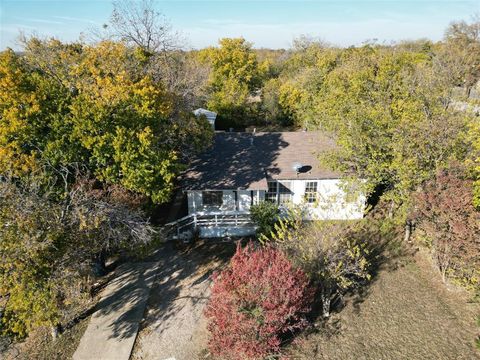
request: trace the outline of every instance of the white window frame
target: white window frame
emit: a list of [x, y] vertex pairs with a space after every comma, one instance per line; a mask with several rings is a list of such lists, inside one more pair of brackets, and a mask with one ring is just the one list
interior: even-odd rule
[[[313, 204], [317, 202], [318, 200], [318, 188], [319, 186], [318, 181], [305, 181], [305, 185], [304, 198], [307, 204]], [[310, 185], [315, 185], [313, 186], [308, 186]]]
[[[214, 208], [221, 207], [223, 204], [223, 191], [202, 191], [202, 205], [205, 207], [209, 207]], [[215, 194], [215, 196], [219, 196], [220, 200], [218, 203], [214, 203], [208, 204], [205, 202], [205, 195], [207, 194]]]
[[277, 189], [278, 195], [278, 203], [279, 205], [283, 205], [292, 202], [293, 197], [293, 193], [291, 189], [293, 184], [292, 181], [278, 181]]
[[293, 183], [291, 180], [283, 180], [281, 181], [273, 180], [267, 182], [268, 188], [265, 194], [265, 201], [269, 201], [279, 205], [282, 205], [291, 202], [293, 199], [293, 191], [291, 190]]

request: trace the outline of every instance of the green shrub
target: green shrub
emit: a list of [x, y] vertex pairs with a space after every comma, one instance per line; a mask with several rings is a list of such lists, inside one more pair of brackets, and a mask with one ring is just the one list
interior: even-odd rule
[[279, 220], [280, 211], [278, 205], [271, 202], [264, 201], [257, 204], [253, 205], [250, 209], [251, 218], [257, 227], [257, 235], [260, 239], [263, 236], [268, 236], [274, 229], [275, 225]]
[[329, 317], [332, 301], [342, 296], [348, 291], [361, 285], [370, 279], [370, 266], [369, 249], [365, 240], [355, 232], [356, 223], [322, 222], [313, 222], [309, 224], [304, 224], [300, 227], [287, 229], [288, 235], [280, 238], [276, 237], [278, 247], [284, 250], [297, 266], [301, 267], [310, 277], [312, 281], [316, 286], [318, 296], [322, 304], [322, 316]]

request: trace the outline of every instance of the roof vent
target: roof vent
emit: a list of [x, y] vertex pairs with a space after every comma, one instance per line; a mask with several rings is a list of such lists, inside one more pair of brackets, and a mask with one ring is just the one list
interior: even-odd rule
[[297, 163], [294, 163], [292, 167], [293, 169], [297, 174], [298, 176], [298, 174], [303, 167], [304, 166], [300, 163], [296, 162]]

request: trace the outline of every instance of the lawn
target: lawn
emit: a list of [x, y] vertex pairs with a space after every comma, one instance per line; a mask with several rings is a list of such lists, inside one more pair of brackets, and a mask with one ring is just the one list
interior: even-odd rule
[[318, 329], [301, 337], [296, 345], [290, 345], [289, 352], [292, 359], [372, 359], [480, 359], [480, 352], [474, 348], [474, 340], [480, 332], [475, 323], [476, 316], [480, 314], [480, 304], [471, 302], [471, 296], [452, 286], [447, 287], [441, 282], [439, 274], [434, 270], [426, 254], [419, 252], [408, 261], [396, 266], [382, 268], [361, 296], [353, 296], [348, 299], [344, 308], [333, 316], [326, 324], [319, 325]]

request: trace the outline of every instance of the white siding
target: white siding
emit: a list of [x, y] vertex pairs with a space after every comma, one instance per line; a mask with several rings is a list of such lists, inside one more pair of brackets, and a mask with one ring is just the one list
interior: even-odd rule
[[251, 204], [251, 191], [247, 190], [239, 190], [237, 194], [238, 204], [238, 211], [249, 211]]
[[[363, 218], [366, 200], [365, 196], [358, 194], [347, 194], [342, 188], [342, 181], [338, 179], [308, 180], [290, 179], [292, 180], [280, 180], [283, 182], [289, 182], [292, 195], [292, 203], [298, 205], [304, 206], [307, 219], [316, 220], [350, 220]], [[317, 182], [318, 200], [314, 203], [310, 204], [305, 202], [305, 190], [307, 182]]]
[[221, 238], [229, 236], [233, 237], [246, 236], [251, 236], [255, 234], [256, 230], [255, 226], [243, 227], [222, 227], [200, 227], [200, 237], [207, 238]]
[[223, 191], [223, 203], [221, 207], [205, 206], [203, 205], [202, 196], [202, 191], [188, 191], [187, 195], [188, 203], [188, 210], [189, 214], [197, 212], [205, 212], [212, 211], [210, 212], [227, 211], [235, 211], [235, 193], [231, 190], [227, 190]]
[[[341, 180], [338, 179], [318, 180], [318, 201], [313, 204], [305, 204], [307, 211], [307, 217], [311, 219], [322, 220], [350, 220], [363, 218], [366, 200], [365, 196], [361, 194], [347, 194], [342, 188]], [[305, 189], [306, 181], [297, 181], [296, 186], [300, 193], [294, 195], [294, 202], [298, 204], [303, 203], [303, 196]]]
[[[350, 220], [363, 218], [366, 200], [365, 196], [360, 194], [355, 196], [350, 195], [344, 192], [342, 188], [342, 183], [340, 179], [310, 180], [303, 180], [294, 179], [285, 181], [291, 181], [292, 201], [294, 204], [304, 206], [307, 219], [316, 220]], [[231, 190], [223, 190], [223, 206], [215, 208], [202, 206], [202, 191], [189, 191], [187, 196], [189, 213], [215, 211], [249, 211], [251, 203], [251, 194], [250, 190], [239, 190], [237, 193], [237, 205], [235, 201], [235, 191]], [[305, 190], [305, 186], [308, 181], [317, 181], [318, 199], [315, 203], [309, 204], [304, 201]], [[254, 204], [264, 200], [265, 196], [265, 191], [254, 191]]]

